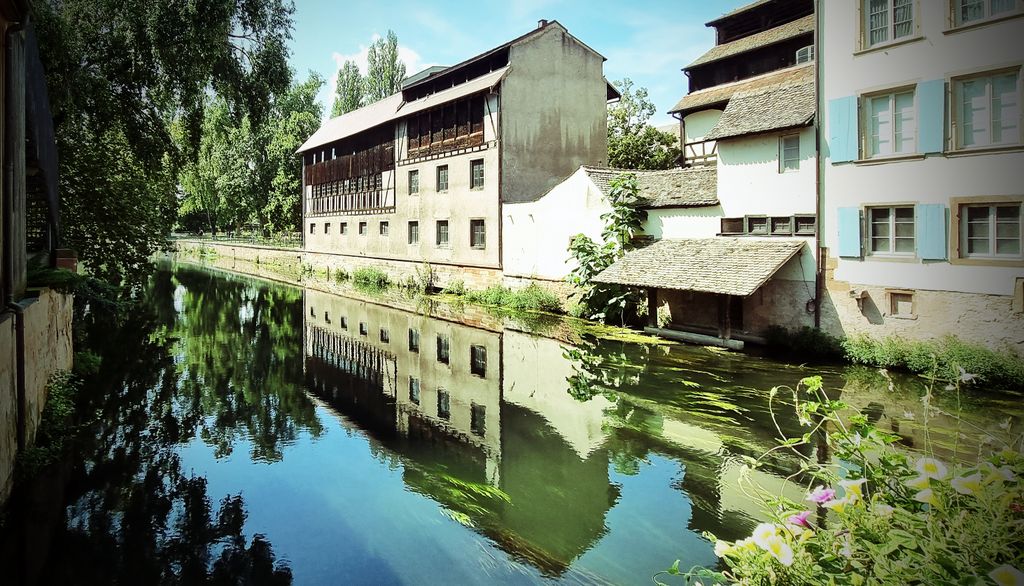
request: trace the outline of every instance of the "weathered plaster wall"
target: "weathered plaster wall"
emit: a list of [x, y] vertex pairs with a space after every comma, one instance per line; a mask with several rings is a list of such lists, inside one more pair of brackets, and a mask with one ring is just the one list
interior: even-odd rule
[[503, 84], [501, 93], [502, 111], [500, 130], [501, 137], [503, 186], [501, 196], [505, 203], [535, 200], [582, 165], [603, 166], [607, 160], [607, 91], [603, 73], [603, 59], [558, 27], [549, 24], [547, 30], [510, 48], [511, 71]]
[[13, 485], [14, 462], [17, 450], [17, 436], [18, 416], [16, 382], [16, 356], [15, 319], [11, 312], [0, 313], [0, 503], [4, 502], [9, 494]]
[[702, 141], [709, 131], [716, 125], [722, 114], [722, 110], [712, 109], [708, 109], [692, 113], [684, 117], [683, 121], [685, 134], [685, 139], [687, 143], [692, 142]]
[[728, 217], [738, 217], [746, 215], [771, 215], [814, 214], [816, 210], [816, 177], [815, 134], [812, 128], [805, 128], [798, 131], [800, 138], [800, 169], [795, 171], [779, 172], [779, 138], [789, 133], [774, 133], [718, 141], [718, 195], [724, 215]]
[[719, 233], [723, 211], [721, 206], [695, 208], [664, 208], [648, 210], [647, 217], [642, 227], [642, 233], [657, 239], [676, 238], [709, 238], [714, 237]]
[[28, 306], [24, 312], [25, 328], [25, 348], [26, 440], [31, 446], [46, 400], [47, 384], [51, 376], [60, 370], [69, 370], [73, 365], [72, 328], [73, 297], [46, 289], [40, 293], [37, 301]]

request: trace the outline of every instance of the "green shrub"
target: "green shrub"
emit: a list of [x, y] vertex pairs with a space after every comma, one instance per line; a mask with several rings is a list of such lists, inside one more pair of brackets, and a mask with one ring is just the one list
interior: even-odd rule
[[442, 293], [445, 294], [452, 295], [460, 297], [466, 295], [467, 290], [463, 281], [461, 280], [456, 280], [451, 282], [443, 289]]
[[388, 275], [381, 270], [375, 267], [362, 267], [353, 271], [352, 278], [355, 284], [366, 288], [381, 289], [387, 288], [391, 283]]
[[561, 304], [556, 296], [538, 285], [532, 283], [525, 288], [513, 291], [506, 287], [499, 285], [493, 285], [482, 291], [472, 291], [465, 293], [465, 297], [470, 301], [475, 303], [506, 308], [515, 311], [538, 311], [557, 312], [561, 311]]
[[100, 367], [102, 359], [98, 354], [90, 351], [80, 351], [74, 353], [73, 368], [75, 374], [81, 376], [89, 376], [97, 373]]
[[42, 412], [36, 433], [35, 444], [19, 453], [17, 457], [17, 473], [20, 478], [28, 479], [36, 476], [42, 468], [62, 458], [66, 447], [74, 433], [75, 400], [81, 386], [80, 378], [66, 370], [54, 374], [48, 382], [46, 404]]
[[336, 282], [341, 283], [348, 281], [350, 277], [349, 273], [343, 268], [339, 268], [334, 270], [334, 278]]

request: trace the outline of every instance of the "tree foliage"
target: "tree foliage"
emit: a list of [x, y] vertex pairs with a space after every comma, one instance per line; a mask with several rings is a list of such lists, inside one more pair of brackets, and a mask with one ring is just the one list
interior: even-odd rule
[[[147, 268], [147, 259], [161, 247], [175, 220], [176, 174], [183, 162], [196, 157], [208, 96], [212, 92], [223, 98], [232, 119], [262, 121], [269, 115], [274, 96], [288, 88], [287, 42], [290, 37], [294, 7], [288, 0], [198, 0], [194, 2], [122, 2], [115, 0], [41, 0], [32, 4], [46, 76], [60, 158], [60, 186], [65, 245], [78, 249], [81, 260], [95, 274], [110, 281], [138, 280]], [[186, 140], [174, 141], [172, 127], [176, 120]]]
[[621, 94], [621, 100], [608, 107], [608, 136], [609, 166], [624, 169], [668, 169], [674, 165], [680, 154], [676, 139], [672, 134], [661, 131], [646, 124], [656, 110], [648, 95], [646, 88], [640, 87], [633, 91], [633, 83], [628, 77], [620, 81], [613, 82]]
[[385, 98], [401, 90], [401, 82], [406, 76], [406, 66], [399, 60], [397, 35], [390, 29], [384, 37], [376, 39], [369, 49], [368, 56], [368, 67], [364, 91], [366, 98], [366, 103], [372, 103]]
[[364, 89], [363, 79], [357, 65], [352, 60], [346, 60], [338, 71], [338, 76], [331, 116], [336, 117], [359, 108], [363, 105]]

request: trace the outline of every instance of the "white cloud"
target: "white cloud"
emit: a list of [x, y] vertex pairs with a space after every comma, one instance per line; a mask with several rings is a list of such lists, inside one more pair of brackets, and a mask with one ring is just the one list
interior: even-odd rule
[[[331, 55], [331, 61], [333, 65], [332, 73], [329, 78], [325, 90], [321, 91], [320, 101], [324, 108], [324, 119], [329, 118], [338, 81], [338, 71], [346, 61], [353, 61], [357, 66], [361, 74], [366, 75], [368, 68], [368, 54], [370, 45], [382, 37], [375, 32], [367, 45], [360, 44], [358, 51], [347, 54], [335, 51]], [[424, 64], [423, 60], [419, 53], [409, 47], [399, 44], [398, 49], [399, 60], [405, 64], [407, 75], [411, 75], [432, 64]]]

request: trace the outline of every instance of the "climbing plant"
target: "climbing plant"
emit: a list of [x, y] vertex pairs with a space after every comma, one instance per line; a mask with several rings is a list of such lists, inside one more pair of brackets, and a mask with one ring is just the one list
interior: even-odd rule
[[604, 226], [601, 236], [603, 242], [599, 244], [584, 234], [578, 234], [572, 238], [568, 251], [578, 266], [566, 277], [576, 288], [572, 296], [577, 298], [581, 316], [602, 321], [617, 321], [621, 324], [643, 304], [639, 291], [624, 286], [593, 282], [594, 278], [635, 246], [634, 238], [641, 229], [647, 213], [639, 207], [639, 190], [635, 173], [622, 173], [611, 180], [608, 198], [612, 209], [601, 216]]

